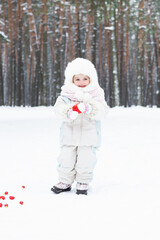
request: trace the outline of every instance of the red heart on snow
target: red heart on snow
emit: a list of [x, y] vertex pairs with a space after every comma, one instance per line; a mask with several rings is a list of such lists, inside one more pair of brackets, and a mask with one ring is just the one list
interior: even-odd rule
[[5, 197], [4, 196], [0, 196], [0, 199], [5, 200]]
[[16, 198], [14, 196], [10, 196], [9, 198], [10, 200], [14, 200]]

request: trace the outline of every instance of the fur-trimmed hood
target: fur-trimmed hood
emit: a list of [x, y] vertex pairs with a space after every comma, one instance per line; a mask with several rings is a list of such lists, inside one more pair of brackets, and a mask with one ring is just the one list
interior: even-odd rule
[[78, 74], [82, 74], [87, 75], [90, 79], [90, 84], [86, 87], [92, 88], [92, 84], [94, 87], [100, 84], [98, 84], [98, 79], [97, 72], [94, 66], [89, 60], [82, 58], [77, 58], [70, 62], [69, 62], [66, 68], [65, 73], [65, 78], [64, 85], [73, 84], [73, 76]]
[[[65, 71], [65, 81], [63, 86], [62, 87], [61, 96], [65, 96], [74, 101], [81, 101], [88, 102], [92, 99], [96, 100], [97, 101], [104, 101], [104, 90], [99, 86], [97, 72], [94, 66], [89, 60], [82, 58], [76, 58], [76, 59], [69, 63], [68, 64]], [[73, 83], [73, 76], [78, 74], [82, 74], [87, 75], [90, 79], [90, 83], [85, 88], [81, 88], [77, 86]]]

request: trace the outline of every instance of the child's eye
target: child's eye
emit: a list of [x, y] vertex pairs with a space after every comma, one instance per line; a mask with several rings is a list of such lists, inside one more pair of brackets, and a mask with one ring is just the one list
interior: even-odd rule
[[86, 78], [84, 78], [84, 80], [89, 80]]
[[78, 77], [77, 79], [74, 80], [79, 81]]

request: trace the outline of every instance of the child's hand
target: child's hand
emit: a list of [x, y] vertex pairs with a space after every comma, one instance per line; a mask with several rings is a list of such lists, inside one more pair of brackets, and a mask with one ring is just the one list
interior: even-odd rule
[[82, 103], [78, 103], [72, 107], [73, 108], [69, 110], [68, 113], [68, 117], [70, 120], [74, 120], [79, 116], [77, 115], [83, 113], [90, 114], [92, 110], [92, 108], [90, 104]]
[[79, 114], [84, 113], [88, 114], [91, 113], [92, 109], [91, 105], [90, 104], [82, 103], [78, 103], [72, 107], [72, 110], [78, 113]]
[[71, 109], [69, 110], [67, 115], [70, 120], [75, 120], [78, 116], [78, 112], [76, 111], [74, 111]]
[[86, 112], [86, 104], [82, 103], [78, 103], [72, 107], [72, 110], [78, 112], [78, 114], [80, 114]]

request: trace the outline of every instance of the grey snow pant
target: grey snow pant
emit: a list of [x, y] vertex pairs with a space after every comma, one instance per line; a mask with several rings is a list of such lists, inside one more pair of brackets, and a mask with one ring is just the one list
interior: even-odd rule
[[96, 161], [95, 148], [92, 146], [68, 146], [64, 145], [66, 146], [62, 146], [60, 155], [58, 159], [59, 165], [58, 164], [59, 181], [67, 184], [71, 184], [75, 181], [83, 183], [87, 183], [91, 182], [93, 174], [93, 169], [95, 165]]

